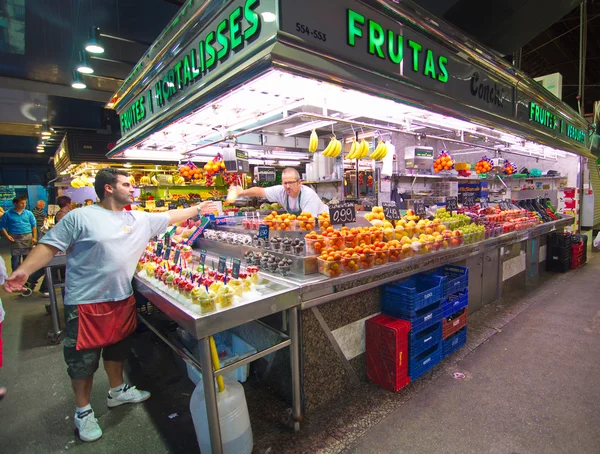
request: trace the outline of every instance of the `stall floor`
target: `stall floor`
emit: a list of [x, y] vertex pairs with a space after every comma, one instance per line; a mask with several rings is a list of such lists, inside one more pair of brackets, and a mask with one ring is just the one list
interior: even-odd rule
[[[587, 266], [563, 275], [544, 275], [538, 288], [504, 295], [503, 299], [470, 316], [468, 345], [433, 370], [396, 394], [365, 382], [333, 407], [323, 408], [306, 418], [299, 433], [293, 435], [287, 427], [288, 406], [252, 377], [245, 386], [255, 441], [255, 454], [298, 453], [557, 453], [561, 452], [600, 453], [600, 314], [599, 283], [600, 259], [591, 255]], [[152, 398], [143, 404], [107, 409], [104, 398], [108, 385], [103, 370], [96, 374], [92, 403], [105, 436], [90, 445], [75, 438], [72, 423], [74, 406], [60, 346], [50, 346], [45, 336], [52, 324], [43, 307], [48, 300], [36, 292], [29, 298], [1, 293], [7, 315], [3, 328], [4, 366], [0, 371], [0, 386], [8, 387], [8, 395], [0, 403], [0, 451], [10, 453], [59, 453], [68, 452], [195, 453], [198, 449], [188, 405], [193, 386], [167, 347], [148, 332], [139, 333], [127, 369], [130, 382], [153, 393]], [[454, 372], [463, 372], [465, 379], [453, 379]]]

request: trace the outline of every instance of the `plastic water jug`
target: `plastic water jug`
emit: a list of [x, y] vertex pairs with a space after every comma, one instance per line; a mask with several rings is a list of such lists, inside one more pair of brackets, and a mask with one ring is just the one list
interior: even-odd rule
[[[251, 454], [253, 447], [253, 438], [244, 390], [241, 384], [224, 375], [225, 390], [221, 393], [217, 392], [217, 402], [223, 449], [223, 454]], [[202, 379], [197, 385], [190, 400], [190, 409], [200, 449], [202, 454], [212, 454], [207, 418], [206, 405]]]

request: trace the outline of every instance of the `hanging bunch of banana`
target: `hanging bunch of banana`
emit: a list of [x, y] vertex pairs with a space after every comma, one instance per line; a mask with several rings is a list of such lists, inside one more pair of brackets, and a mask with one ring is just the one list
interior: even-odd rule
[[310, 153], [314, 153], [317, 149], [318, 145], [318, 136], [315, 130], [313, 129], [311, 134], [310, 137], [308, 150]]
[[354, 139], [349, 153], [345, 159], [360, 159], [365, 157], [368, 155], [369, 149], [368, 143], [363, 139], [359, 142], [355, 139]]
[[376, 161], [380, 161], [385, 158], [388, 152], [388, 148], [386, 144], [383, 140], [380, 140], [377, 146], [373, 152], [370, 156], [370, 158]]
[[334, 158], [340, 155], [340, 154], [342, 150], [342, 144], [335, 136], [331, 138], [330, 142], [327, 146], [323, 152], [323, 156]]

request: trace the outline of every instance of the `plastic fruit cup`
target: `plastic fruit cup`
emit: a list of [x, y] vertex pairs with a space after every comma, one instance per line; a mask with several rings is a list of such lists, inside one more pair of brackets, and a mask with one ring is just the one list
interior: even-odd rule
[[381, 230], [373, 230], [371, 231], [370, 232], [370, 238], [371, 244], [383, 241], [383, 231]]
[[331, 226], [331, 223], [329, 219], [319, 219], [318, 221], [318, 225], [320, 230], [324, 230]]
[[377, 251], [375, 254], [375, 265], [382, 265], [388, 263], [388, 259], [389, 255], [387, 250], [383, 251]]
[[424, 255], [429, 253], [432, 252], [433, 248], [433, 243], [427, 242], [425, 243], [421, 243], [421, 246], [418, 252], [420, 255]]
[[360, 254], [360, 265], [361, 269], [367, 269], [372, 268], [375, 264], [375, 253], [369, 253], [365, 254]]
[[326, 237], [325, 240], [325, 246], [329, 248], [331, 248], [336, 251], [340, 251], [344, 249], [345, 245], [345, 241], [343, 237]]
[[357, 246], [358, 246], [357, 235], [353, 234], [349, 234], [344, 237], [344, 243], [346, 248], [353, 248]]
[[314, 219], [310, 221], [296, 221], [296, 226], [297, 230], [304, 231], [309, 231], [307, 232], [313, 231], [315, 227], [315, 224]]
[[281, 231], [291, 231], [296, 229], [296, 221], [288, 220], [284, 221], [278, 221], [276, 224], [276, 230]]
[[403, 258], [402, 253], [402, 249], [400, 248], [390, 248], [388, 252], [388, 261], [392, 263], [401, 261]]
[[307, 255], [320, 255], [322, 249], [325, 245], [324, 241], [324, 237], [319, 239], [305, 239], [306, 248], [307, 252]]
[[318, 260], [318, 272], [328, 277], [336, 277], [341, 275], [342, 271], [342, 260], [325, 260], [319, 257]]
[[370, 233], [365, 232], [359, 233], [356, 236], [357, 245], [363, 244], [368, 245], [372, 244], [371, 243], [371, 237]]
[[357, 257], [355, 258], [343, 258], [342, 261], [342, 268], [344, 272], [349, 273], [353, 273], [359, 270], [359, 258]]

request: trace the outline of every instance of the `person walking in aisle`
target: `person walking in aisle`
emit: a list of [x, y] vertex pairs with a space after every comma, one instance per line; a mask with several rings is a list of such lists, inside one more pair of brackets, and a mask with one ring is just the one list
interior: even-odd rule
[[36, 204], [36, 208], [33, 209], [33, 214], [35, 218], [36, 222], [37, 239], [39, 240], [43, 235], [41, 231], [42, 227], [43, 227], [46, 220], [47, 216], [45, 209], [45, 202], [42, 200], [38, 200]]
[[213, 203], [205, 202], [190, 208], [152, 214], [139, 211], [125, 211], [124, 207], [132, 203], [134, 190], [125, 171], [108, 167], [98, 172], [95, 181], [95, 190], [100, 202], [96, 205], [87, 206], [70, 212], [48, 232], [22, 265], [7, 278], [4, 288], [9, 292], [21, 291], [30, 274], [46, 265], [58, 251], [65, 251], [67, 258], [65, 305], [65, 322], [64, 355], [75, 396], [76, 408], [74, 422], [82, 441], [95, 441], [103, 435], [90, 405], [93, 377], [102, 355], [104, 368], [108, 376], [110, 387], [107, 393], [107, 405], [111, 408], [124, 404], [144, 402], [151, 394], [124, 382], [123, 367], [130, 350], [130, 336], [135, 330], [137, 322], [135, 302], [131, 283], [138, 261], [150, 239], [166, 230], [170, 223], [177, 223], [214, 208]]
[[60, 207], [60, 210], [56, 213], [54, 222], [55, 226], [67, 213], [71, 211], [71, 198], [67, 196], [59, 196], [56, 200], [57, 205]]

